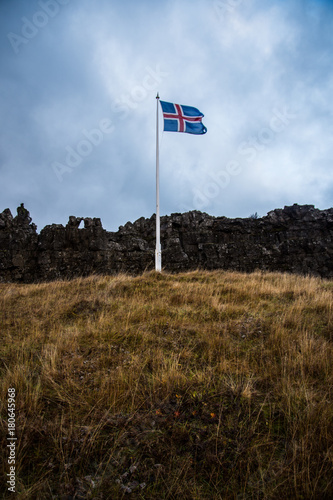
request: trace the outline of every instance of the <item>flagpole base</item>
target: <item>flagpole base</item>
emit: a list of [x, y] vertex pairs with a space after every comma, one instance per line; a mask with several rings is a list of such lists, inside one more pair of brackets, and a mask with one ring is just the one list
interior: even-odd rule
[[161, 263], [161, 250], [155, 250], [155, 271], [157, 272], [161, 272], [162, 268]]

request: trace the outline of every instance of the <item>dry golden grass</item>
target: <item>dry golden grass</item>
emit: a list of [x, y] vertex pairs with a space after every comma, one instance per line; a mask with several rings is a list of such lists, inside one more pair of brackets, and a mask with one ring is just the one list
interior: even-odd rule
[[[113, 277], [96, 277], [32, 285], [0, 284], [1, 322], [0, 371], [2, 445], [5, 459], [1, 466], [3, 477], [8, 473], [6, 453], [8, 387], [15, 387], [17, 395], [17, 499], [89, 498], [196, 499], [328, 499], [333, 497], [333, 310], [333, 282], [294, 275], [256, 272], [252, 274], [198, 271], [176, 275], [149, 273], [135, 278], [124, 275]], [[3, 498], [8, 497], [4, 486]]]

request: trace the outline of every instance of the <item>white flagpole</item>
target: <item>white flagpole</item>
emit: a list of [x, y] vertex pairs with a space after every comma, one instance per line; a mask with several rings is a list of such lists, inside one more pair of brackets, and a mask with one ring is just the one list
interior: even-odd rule
[[160, 232], [160, 221], [159, 198], [159, 100], [160, 98], [158, 92], [156, 98], [157, 99], [156, 132], [156, 238], [155, 261], [155, 269], [157, 272], [161, 272], [161, 255]]

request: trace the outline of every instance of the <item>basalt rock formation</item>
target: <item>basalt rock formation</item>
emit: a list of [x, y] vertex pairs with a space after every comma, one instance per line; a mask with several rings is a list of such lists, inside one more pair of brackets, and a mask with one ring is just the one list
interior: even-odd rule
[[[257, 269], [317, 275], [326, 278], [333, 278], [333, 209], [319, 210], [312, 205], [295, 205], [272, 211], [262, 218], [229, 219], [225, 217], [215, 217], [197, 211], [161, 217], [162, 264], [165, 270], [175, 272], [201, 268], [210, 270], [223, 269], [251, 272]], [[155, 238], [155, 215], [149, 219], [141, 218], [135, 222], [121, 226], [117, 232], [106, 232], [98, 218], [83, 218], [71, 216], [66, 226], [53, 224], [45, 227], [38, 235], [36, 226], [32, 222], [28, 211], [21, 205], [17, 210], [17, 216], [13, 217], [8, 208], [0, 214], [0, 281], [28, 283], [96, 274], [114, 274], [119, 272], [138, 273], [154, 268]], [[78, 228], [84, 220], [84, 228]]]

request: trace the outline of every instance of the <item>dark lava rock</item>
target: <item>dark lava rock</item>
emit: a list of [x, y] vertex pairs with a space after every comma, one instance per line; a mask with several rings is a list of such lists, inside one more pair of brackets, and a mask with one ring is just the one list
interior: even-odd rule
[[[229, 219], [225, 217], [213, 217], [197, 211], [161, 217], [162, 266], [166, 271], [177, 272], [200, 268], [209, 270], [220, 269], [250, 272], [257, 269], [315, 275], [333, 279], [333, 209], [319, 210], [312, 205], [294, 205], [271, 211], [263, 218]], [[155, 214], [149, 219], [141, 218], [133, 223], [128, 222], [116, 232], [108, 232], [102, 228], [101, 219], [70, 216], [67, 226], [53, 224], [45, 227], [38, 235], [36, 226], [31, 221], [29, 213], [21, 203], [15, 219], [8, 208], [0, 214], [0, 282], [33, 282], [99, 274], [114, 274], [119, 272], [140, 273], [154, 268], [155, 240]], [[83, 220], [84, 228], [78, 228]]]

